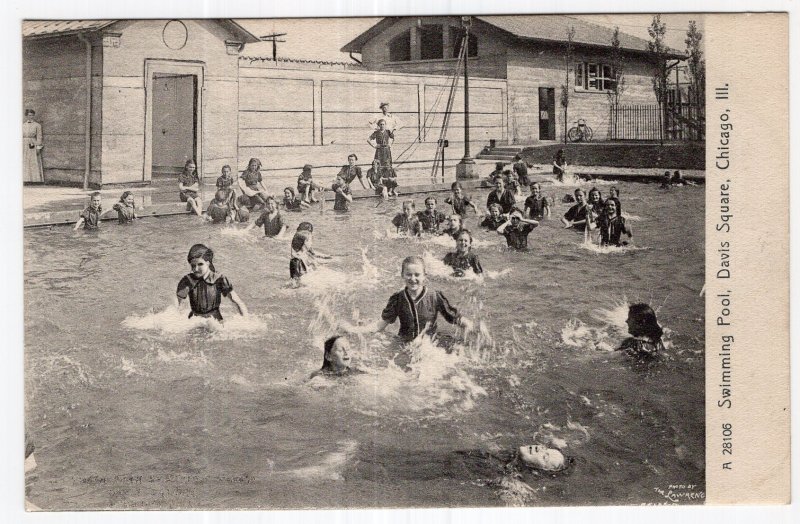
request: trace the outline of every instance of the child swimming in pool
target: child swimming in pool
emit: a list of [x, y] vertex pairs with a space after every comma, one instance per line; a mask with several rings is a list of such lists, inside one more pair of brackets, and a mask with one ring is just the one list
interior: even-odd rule
[[279, 212], [277, 203], [274, 197], [270, 196], [265, 199], [265, 208], [261, 215], [257, 218], [255, 222], [249, 224], [247, 230], [257, 227], [263, 226], [265, 236], [281, 238], [288, 228]]
[[418, 212], [417, 217], [422, 225], [423, 232], [437, 234], [439, 233], [441, 224], [446, 221], [446, 216], [436, 209], [437, 203], [437, 198], [430, 196], [425, 199], [426, 210]]
[[583, 190], [577, 188], [574, 193], [576, 202], [564, 215], [561, 220], [565, 228], [574, 228], [583, 231], [586, 229], [594, 230], [595, 226], [592, 215], [587, 207]]
[[216, 224], [219, 223], [231, 223], [233, 220], [233, 213], [234, 213], [229, 195], [224, 189], [219, 189], [215, 194], [206, 211], [206, 219]]
[[507, 221], [507, 219], [501, 212], [500, 204], [494, 203], [489, 206], [489, 214], [485, 216], [480, 225], [480, 226], [489, 230], [496, 231], [501, 225]]
[[482, 274], [483, 270], [477, 255], [471, 252], [472, 236], [470, 231], [466, 229], [461, 229], [456, 239], [456, 245], [457, 251], [449, 253], [444, 257], [444, 264], [454, 268], [454, 272], [453, 276], [462, 277], [466, 271], [471, 269], [476, 274]]
[[625, 219], [618, 213], [616, 201], [612, 198], [608, 198], [605, 203], [605, 211], [598, 217], [596, 225], [600, 232], [601, 242], [601, 246], [618, 246], [625, 245], [629, 242], [621, 240], [622, 234], [626, 234], [630, 240], [632, 237], [632, 231]]
[[397, 214], [393, 219], [392, 223], [396, 228], [396, 232], [412, 236], [420, 236], [422, 232], [422, 225], [417, 217], [415, 209], [415, 204], [413, 200], [405, 200], [402, 205], [402, 213]]
[[84, 230], [95, 230], [99, 228], [100, 224], [100, 218], [102, 214], [101, 195], [98, 191], [91, 194], [89, 204], [81, 213], [79, 218], [74, 227], [75, 231], [83, 227]]
[[460, 233], [463, 229], [463, 224], [462, 217], [457, 214], [453, 214], [448, 216], [446, 222], [448, 226], [439, 233], [443, 235], [446, 234], [450, 236], [455, 240], [457, 240]]
[[441, 292], [429, 289], [425, 286], [426, 278], [426, 269], [423, 259], [418, 256], [409, 256], [402, 261], [401, 275], [405, 283], [405, 288], [391, 296], [382, 313], [380, 320], [369, 326], [342, 326], [348, 331], [354, 333], [369, 333], [380, 332], [399, 318], [400, 322], [399, 337], [405, 342], [411, 342], [421, 334], [435, 335], [438, 316], [441, 314], [447, 322], [459, 325], [467, 331], [472, 331], [473, 325], [471, 320], [461, 315], [448, 301]]
[[135, 211], [135, 204], [133, 192], [129, 191], [126, 191], [122, 193], [119, 201], [113, 205], [113, 209], [118, 212], [118, 224], [128, 224], [137, 218]]
[[451, 186], [452, 196], [445, 199], [444, 202], [451, 205], [454, 213], [463, 217], [466, 216], [467, 207], [471, 207], [476, 214], [478, 213], [477, 207], [471, 200], [471, 198], [463, 194], [463, 186], [458, 182], [454, 182]]
[[283, 198], [284, 209], [288, 211], [300, 211], [309, 207], [310, 207], [310, 204], [296, 196], [294, 188], [289, 187], [284, 188], [284, 200]]
[[547, 198], [541, 194], [541, 187], [539, 182], [535, 182], [530, 185], [531, 195], [526, 198], [524, 205], [524, 215], [533, 220], [540, 220], [546, 217], [549, 218], [550, 214], [550, 206]]
[[348, 354], [350, 347], [349, 340], [343, 336], [338, 335], [328, 338], [324, 343], [324, 351], [322, 368], [312, 373], [311, 378], [318, 376], [342, 376], [354, 373], [359, 373], [359, 370], [350, 366], [350, 358]]
[[528, 249], [528, 236], [533, 229], [539, 225], [537, 221], [523, 218], [522, 213], [516, 210], [510, 214], [509, 221], [501, 225], [496, 231], [498, 234], [503, 235], [506, 239], [508, 247], [519, 251], [523, 251]]
[[316, 267], [314, 255], [311, 254], [312, 234], [308, 231], [297, 231], [291, 242], [291, 255], [289, 267], [290, 277], [297, 286], [301, 277]]
[[243, 317], [248, 315], [247, 308], [235, 292], [232, 285], [224, 275], [216, 272], [213, 263], [213, 250], [202, 244], [195, 244], [191, 248], [187, 257], [192, 272], [184, 276], [180, 281], [177, 288], [177, 302], [178, 308], [188, 296], [191, 309], [189, 317], [198, 316], [223, 320], [220, 310], [221, 301], [223, 296], [229, 297]]
[[652, 358], [665, 349], [662, 341], [663, 331], [657, 320], [654, 310], [648, 304], [638, 303], [630, 306], [626, 322], [630, 337], [623, 341], [618, 350], [623, 351], [628, 355], [639, 359]]

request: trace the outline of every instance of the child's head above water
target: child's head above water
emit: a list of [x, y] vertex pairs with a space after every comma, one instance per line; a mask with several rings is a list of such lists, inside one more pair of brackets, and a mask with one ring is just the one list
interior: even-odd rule
[[120, 198], [120, 202], [127, 205], [133, 205], [134, 199], [133, 192], [131, 191], [126, 191], [124, 192], [123, 192]]
[[496, 171], [502, 171], [505, 166], [506, 165], [502, 162], [497, 162], [495, 167]]
[[462, 225], [462, 219], [461, 215], [457, 214], [453, 214], [448, 217], [448, 219], [450, 226], [450, 231], [457, 231], [461, 229]]
[[471, 246], [473, 240], [471, 232], [467, 229], [461, 229], [457, 236], [456, 241], [457, 250], [462, 253], [468, 252]]
[[530, 188], [531, 192], [534, 196], [538, 196], [541, 192], [541, 187], [539, 183], [540, 182], [533, 182], [530, 184]]
[[427, 209], [427, 210], [431, 211], [435, 210], [437, 204], [437, 200], [434, 196], [430, 196], [425, 199], [425, 205]]
[[403, 260], [401, 268], [401, 275], [405, 282], [407, 290], [416, 292], [424, 286], [426, 277], [426, 269], [424, 261], [420, 256], [409, 256]]
[[226, 200], [227, 195], [228, 195], [226, 191], [222, 190], [219, 190], [215, 192], [215, 197], [214, 199], [216, 203], [220, 204], [225, 202]]
[[191, 267], [194, 276], [198, 278], [203, 278], [210, 272], [215, 271], [213, 263], [213, 258], [214, 254], [212, 249], [202, 244], [196, 244], [191, 247], [187, 256], [187, 260]]
[[597, 203], [602, 199], [601, 192], [595, 187], [593, 187], [589, 192], [589, 202], [593, 204]]
[[500, 216], [501, 212], [501, 208], [499, 204], [495, 203], [494, 203], [489, 206], [489, 210], [491, 215], [493, 218], [497, 218]]
[[581, 204], [584, 202], [585, 198], [585, 194], [583, 190], [579, 188], [574, 191], [575, 199], [577, 203]]
[[348, 338], [337, 335], [329, 338], [324, 342], [324, 355], [322, 367], [322, 371], [340, 372], [346, 370], [349, 366], [350, 359], [347, 352], [350, 347]]
[[271, 212], [273, 212], [277, 210], [278, 206], [277, 202], [273, 196], [268, 196], [265, 200], [266, 209]]
[[94, 192], [90, 194], [90, 206], [95, 209], [99, 209], [101, 205], [101, 196], [100, 192]]
[[407, 215], [407, 216], [411, 216], [414, 213], [415, 209], [415, 204], [413, 200], [405, 200], [402, 204], [403, 213]]
[[660, 339], [663, 334], [663, 331], [657, 320], [655, 312], [650, 305], [643, 303], [637, 303], [630, 306], [627, 320], [626, 321], [629, 333], [633, 336], [644, 336], [649, 338], [654, 341]]
[[298, 232], [302, 231], [306, 231], [310, 233], [313, 233], [314, 227], [310, 222], [301, 222], [297, 227], [296, 231]]
[[293, 188], [291, 187], [288, 187], [284, 188], [284, 197], [290, 200], [295, 200], [295, 192]]
[[609, 188], [609, 193], [611, 197], [618, 197], [619, 195], [619, 191], [617, 187], [615, 186], [611, 186], [610, 190]]

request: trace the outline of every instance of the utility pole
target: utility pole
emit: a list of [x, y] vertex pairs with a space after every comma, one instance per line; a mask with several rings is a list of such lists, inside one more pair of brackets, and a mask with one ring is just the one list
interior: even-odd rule
[[268, 41], [272, 42], [272, 57], [274, 62], [277, 62], [277, 43], [287, 42], [284, 40], [280, 40], [277, 38], [288, 35], [286, 33], [275, 33], [259, 37], [260, 41]]
[[475, 163], [470, 154], [469, 133], [470, 129], [469, 120], [469, 87], [468, 78], [469, 38], [469, 33], [472, 21], [470, 16], [462, 16], [462, 25], [465, 30], [465, 34], [463, 42], [464, 60], [464, 149], [465, 151], [464, 156], [456, 167], [456, 175], [457, 179], [466, 179], [477, 178], [475, 171]]

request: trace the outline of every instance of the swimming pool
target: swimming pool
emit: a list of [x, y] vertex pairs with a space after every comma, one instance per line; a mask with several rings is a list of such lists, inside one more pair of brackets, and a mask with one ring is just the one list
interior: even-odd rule
[[[704, 238], [704, 187], [659, 190], [656, 184], [619, 183], [623, 212], [631, 217], [636, 249], [602, 251], [584, 245], [582, 235], [561, 228], [558, 218], [568, 207], [559, 200], [575, 186], [546, 186], [543, 193], [557, 197], [553, 217], [530, 234], [530, 253], [507, 252], [502, 236], [478, 230], [474, 214], [466, 218], [487, 277], [457, 281], [432, 264], [429, 286], [439, 289], [465, 314], [483, 322], [493, 339], [480, 345], [457, 345], [452, 354], [426, 344], [405, 355], [392, 339], [396, 324], [384, 335], [352, 340], [352, 362], [366, 373], [338, 379], [307, 377], [322, 364], [322, 344], [334, 319], [376, 319], [391, 294], [402, 287], [398, 265], [406, 255], [427, 253], [427, 260], [442, 260], [450, 241], [405, 239], [386, 232], [401, 202], [356, 201], [347, 216], [326, 212], [285, 213], [292, 231], [303, 219], [315, 223], [314, 248], [339, 255], [297, 290], [288, 283], [289, 240], [265, 239], [259, 229], [244, 233], [188, 216], [141, 220], [128, 227], [108, 223], [96, 234], [57, 228], [25, 231], [26, 424], [35, 441], [38, 467], [29, 481], [31, 502], [45, 509], [264, 508], [622, 504], [670, 502], [657, 492], [674, 484], [693, 484], [704, 491]], [[238, 319], [230, 302], [224, 305], [225, 327], [189, 319], [170, 307], [178, 280], [189, 271], [185, 253], [197, 241], [214, 248], [216, 268], [228, 276], [253, 317]], [[668, 334], [667, 358], [653, 366], [636, 366], [612, 350], [624, 337], [625, 303], [651, 302]], [[538, 474], [512, 463], [513, 451], [522, 444], [543, 443], [561, 438], [573, 465], [560, 474]], [[485, 203], [486, 190], [474, 196]], [[443, 334], [454, 332], [440, 321]]]

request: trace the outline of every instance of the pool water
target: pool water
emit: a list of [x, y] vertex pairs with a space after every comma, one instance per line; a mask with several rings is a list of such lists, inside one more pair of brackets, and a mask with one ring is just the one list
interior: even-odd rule
[[[288, 281], [289, 239], [266, 239], [258, 229], [247, 232], [188, 216], [141, 220], [128, 227], [105, 223], [98, 233], [58, 228], [25, 230], [26, 425], [35, 442], [38, 467], [28, 479], [29, 500], [43, 509], [166, 509], [549, 505], [669, 503], [659, 492], [679, 483], [704, 491], [704, 200], [703, 186], [661, 190], [655, 185], [620, 183], [623, 213], [631, 217], [635, 248], [603, 249], [584, 244], [583, 235], [562, 228], [557, 218], [569, 207], [559, 200], [575, 186], [545, 186], [544, 194], [555, 196], [554, 217], [530, 233], [530, 252], [508, 252], [503, 237], [479, 229], [471, 212], [464, 222], [475, 234], [474, 248], [488, 274], [481, 278], [453, 279], [438, 261], [455, 246], [451, 239], [399, 239], [389, 224], [401, 202], [355, 201], [348, 215], [314, 209], [285, 215], [292, 231], [303, 220], [314, 222], [314, 248], [337, 256], [295, 289]], [[351, 337], [351, 358], [362, 373], [337, 378], [308, 376], [322, 364], [322, 343], [338, 322], [375, 321], [392, 293], [402, 288], [400, 260], [415, 253], [429, 261], [429, 287], [441, 290], [454, 306], [478, 323], [482, 330], [465, 338], [440, 319], [441, 341], [423, 340], [406, 349], [395, 341], [396, 324], [377, 336]], [[185, 255], [197, 241], [214, 248], [216, 269], [227, 275], [252, 315], [241, 319], [229, 301], [223, 306], [224, 324], [186, 316], [171, 306], [178, 280], [190, 270]], [[624, 338], [627, 303], [650, 302], [666, 330], [667, 352], [659, 362], [640, 366], [614, 350]], [[559, 474], [529, 470], [513, 458], [521, 444], [562, 444], [571, 467]], [[486, 190], [473, 195], [485, 203]]]

